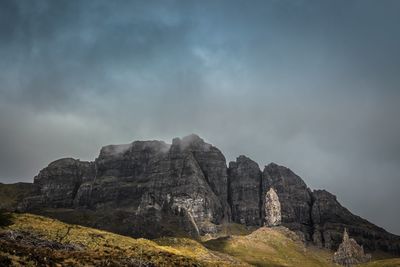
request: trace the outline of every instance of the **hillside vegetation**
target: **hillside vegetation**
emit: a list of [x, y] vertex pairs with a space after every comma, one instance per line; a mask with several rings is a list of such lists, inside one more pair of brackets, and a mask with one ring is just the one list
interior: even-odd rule
[[237, 236], [223, 237], [205, 242], [207, 248], [231, 255], [250, 264], [258, 266], [335, 266], [329, 261], [332, 255], [330, 251], [313, 248], [306, 248], [294, 233], [283, 227], [267, 228], [263, 227], [246, 236]]
[[[63, 223], [57, 220], [41, 216], [28, 214], [12, 214], [11, 224], [0, 229], [0, 266], [307, 266], [338, 266], [331, 263], [332, 252], [311, 247], [305, 247], [295, 234], [284, 227], [260, 228], [248, 234], [249, 230], [233, 224], [226, 226], [223, 233], [230, 236], [208, 237], [206, 241], [201, 242], [187, 238], [168, 237], [160, 238], [155, 240], [137, 239], [87, 227]], [[385, 267], [400, 266], [400, 259], [387, 259], [371, 262], [361, 266], [370, 267]]]
[[240, 261], [226, 255], [220, 256], [206, 249], [197, 241], [181, 239], [174, 242], [180, 245], [175, 248], [167, 244], [158, 243], [144, 239], [136, 239], [82, 226], [65, 224], [57, 220], [35, 215], [25, 214], [13, 214], [13, 224], [6, 227], [1, 231], [0, 246], [0, 267], [10, 263], [16, 266], [35, 266], [39, 265], [58, 266], [79, 266], [83, 265], [96, 266], [229, 266], [233, 265], [244, 266]]

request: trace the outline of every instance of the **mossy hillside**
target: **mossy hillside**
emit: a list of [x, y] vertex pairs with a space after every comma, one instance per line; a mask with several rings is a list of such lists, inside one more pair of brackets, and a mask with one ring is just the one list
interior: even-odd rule
[[267, 228], [263, 227], [246, 236], [238, 236], [224, 237], [204, 242], [207, 248], [231, 255], [243, 261], [256, 266], [336, 266], [329, 261], [332, 255], [330, 252], [314, 248], [306, 248], [297, 237], [294, 233], [282, 227], [272, 228]]
[[[203, 243], [206, 247], [212, 250], [227, 254], [255, 266], [300, 266], [309, 267], [318, 266], [325, 267], [333, 266], [340, 267], [334, 263], [332, 261], [333, 252], [330, 250], [318, 248], [314, 246], [306, 246], [302, 243], [297, 235], [293, 232], [283, 227], [279, 227], [267, 228], [263, 227], [254, 231], [250, 234], [246, 235], [242, 232], [238, 235], [226, 236], [207, 241]], [[360, 266], [371, 267], [400, 267], [400, 258], [392, 259], [377, 260]], [[389, 255], [380, 255], [386, 257]]]
[[222, 261], [224, 266], [241, 266], [250, 266], [250, 265], [231, 256], [215, 251], [210, 250], [206, 248], [200, 243], [196, 241], [189, 238], [183, 238], [166, 237], [153, 240], [158, 244], [164, 247], [167, 246], [176, 249], [178, 254], [182, 253], [184, 255], [195, 258], [202, 261], [208, 262], [212, 262], [217, 263]]
[[[59, 262], [63, 264], [73, 262], [76, 264], [86, 264], [92, 260], [114, 259], [121, 260], [121, 256], [138, 262], [144, 262], [158, 266], [227, 266], [232, 265], [232, 261], [228, 259], [217, 256], [209, 251], [196, 241], [185, 239], [177, 239], [175, 243], [181, 245], [173, 247], [169, 244], [160, 242], [160, 244], [146, 239], [135, 239], [127, 236], [123, 236], [100, 230], [74, 225], [64, 223], [57, 220], [35, 215], [27, 214], [13, 214], [13, 224], [3, 229], [31, 233], [43, 239], [59, 242], [63, 244], [73, 244], [84, 248], [83, 251], [64, 253], [64, 255], [53, 254], [49, 256], [55, 257], [55, 262]], [[41, 253], [45, 255], [46, 251], [35, 250], [35, 253]], [[189, 247], [197, 248], [193, 251], [187, 248]], [[27, 253], [32, 253], [28, 247]], [[14, 257], [16, 255], [8, 255]], [[96, 260], [93, 264], [97, 264]]]
[[[305, 247], [294, 233], [282, 227], [266, 228], [261, 228], [245, 236], [246, 229], [236, 229], [235, 225], [227, 226], [227, 233], [233, 229], [241, 235], [226, 236], [211, 240], [202, 243], [188, 238], [166, 237], [154, 240], [138, 239], [119, 235], [100, 230], [63, 223], [57, 220], [30, 214], [13, 214], [13, 220], [14, 224], [4, 227], [0, 231], [7, 231], [12, 230], [16, 232], [29, 233], [44, 240], [49, 240], [64, 244], [75, 245], [83, 249], [72, 251], [22, 245], [18, 243], [8, 242], [0, 239], [0, 266], [7, 266], [10, 262], [15, 266], [121, 266], [251, 266], [338, 266], [331, 263], [332, 252], [314, 247]], [[360, 266], [371, 267], [383, 267], [400, 266], [400, 259], [386, 259], [372, 262]]]

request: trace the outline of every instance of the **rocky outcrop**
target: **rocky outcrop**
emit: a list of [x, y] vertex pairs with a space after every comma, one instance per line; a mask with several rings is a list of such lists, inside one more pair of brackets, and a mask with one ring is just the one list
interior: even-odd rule
[[[170, 145], [160, 141], [136, 141], [130, 144], [104, 146], [98, 157], [92, 163], [68, 158], [55, 161], [41, 171], [34, 179], [35, 195], [26, 198], [19, 203], [19, 210], [44, 213], [72, 223], [83, 224], [133, 236], [154, 237], [170, 235], [182, 235], [197, 236], [217, 232], [224, 223], [232, 222], [253, 226], [273, 225], [280, 224], [294, 231], [305, 241], [336, 250], [340, 243], [343, 230], [346, 227], [357, 242], [369, 250], [379, 249], [396, 253], [400, 252], [400, 238], [395, 236], [359, 217], [354, 215], [338, 203], [335, 196], [323, 190], [311, 191], [300, 177], [287, 168], [273, 163], [267, 165], [261, 172], [257, 163], [244, 156], [239, 157], [227, 167], [225, 158], [221, 151], [196, 135], [191, 135], [181, 139], [175, 138]], [[53, 209], [58, 211], [50, 214]]]
[[400, 238], [387, 232], [383, 229], [375, 225], [360, 217], [353, 214], [339, 203], [334, 195], [324, 190], [314, 190], [312, 194], [313, 198], [312, 213], [313, 229], [313, 239], [315, 243], [330, 249], [336, 249], [342, 240], [342, 233], [346, 227], [353, 238], [366, 249], [370, 251], [377, 250], [391, 251], [396, 253], [400, 252]]
[[[27, 199], [19, 206], [23, 210], [34, 210], [39, 206], [43, 208], [74, 208], [78, 210], [87, 209], [91, 211], [90, 216], [97, 217], [88, 225], [135, 236], [154, 237], [164, 235], [173, 235], [179, 232], [186, 235], [195, 236], [217, 231], [217, 225], [229, 221], [229, 207], [227, 203], [227, 172], [225, 160], [221, 152], [198, 137], [192, 135], [183, 139], [174, 139], [173, 144], [168, 145], [161, 141], [139, 141], [126, 145], [115, 145], [103, 147], [98, 158], [93, 162], [82, 162], [71, 159], [63, 159], [52, 163], [46, 168], [41, 171], [34, 181], [40, 188], [40, 195]], [[74, 222], [74, 214], [69, 214], [67, 220]], [[218, 192], [225, 192], [222, 196]]]
[[71, 207], [73, 203], [81, 184], [87, 180], [93, 179], [94, 175], [94, 164], [90, 162], [86, 162], [70, 158], [63, 158], [50, 163], [47, 167], [40, 171], [38, 175], [34, 179], [34, 184], [39, 190], [39, 195], [34, 196], [24, 199], [20, 205], [20, 209], [31, 210], [44, 208], [44, 206], [54, 208], [64, 208]]
[[281, 224], [281, 207], [278, 195], [277, 194], [273, 188], [271, 187], [267, 193], [266, 192], [265, 201], [265, 220], [264, 224], [267, 226], [277, 226]]
[[254, 226], [258, 226], [261, 225], [260, 209], [260, 192], [261, 172], [257, 163], [244, 156], [239, 156], [236, 160], [236, 162], [230, 162], [228, 171], [229, 175], [229, 202], [232, 209], [232, 220], [237, 223]]
[[[311, 205], [312, 203], [311, 192], [302, 179], [286, 167], [280, 166], [274, 163], [272, 163], [264, 167], [262, 178], [262, 195], [265, 195], [271, 187], [274, 188], [279, 198], [281, 207], [282, 225], [287, 227], [302, 236], [303, 240], [311, 240], [311, 234], [310, 234], [312, 226], [311, 215]], [[262, 217], [266, 217], [264, 213]]]
[[333, 258], [333, 262], [345, 266], [352, 266], [367, 262], [371, 259], [371, 254], [365, 254], [362, 246], [358, 245], [354, 239], [350, 238], [345, 228], [343, 236], [343, 240], [338, 249], [334, 254]]
[[225, 157], [219, 149], [207, 143], [197, 135], [193, 134], [180, 139], [179, 138], [175, 138], [172, 143], [172, 149], [179, 153], [179, 152], [188, 151], [193, 155], [200, 168], [203, 173], [204, 177], [214, 193], [219, 199], [220, 202], [223, 209], [223, 213], [220, 219], [226, 222], [230, 221], [230, 208], [228, 204], [228, 177]]

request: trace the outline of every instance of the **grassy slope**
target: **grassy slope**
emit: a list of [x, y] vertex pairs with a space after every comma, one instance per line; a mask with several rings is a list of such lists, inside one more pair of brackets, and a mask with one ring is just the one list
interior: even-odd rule
[[[25, 214], [14, 214], [14, 224], [7, 227], [3, 230], [12, 230], [32, 233], [44, 239], [55, 241], [65, 244], [73, 244], [83, 247], [83, 251], [74, 252], [58, 251], [34, 248], [23, 248], [19, 247], [11, 248], [0, 239], [0, 261], [2, 256], [7, 256], [17, 265], [34, 266], [37, 258], [50, 257], [56, 264], [69, 265], [93, 265], [100, 266], [114, 262], [115, 266], [121, 265], [121, 260], [132, 259], [136, 264], [144, 262], [160, 266], [246, 266], [250, 265], [261, 266], [334, 266], [330, 261], [332, 252], [311, 247], [305, 247], [293, 233], [282, 227], [274, 228], [261, 228], [247, 235], [249, 230], [235, 225], [228, 226], [224, 231], [228, 234], [235, 233], [235, 235], [213, 239], [204, 242], [205, 247], [199, 242], [186, 238], [162, 238], [152, 241], [144, 239], [136, 239], [82, 226], [65, 224], [57, 220], [35, 215]], [[361, 266], [370, 267], [383, 267], [400, 266], [400, 259], [386, 259], [372, 262]], [[32, 257], [29, 253], [37, 256]]]
[[330, 263], [331, 253], [327, 251], [321, 250], [314, 248], [305, 248], [304, 246], [293, 233], [283, 228], [261, 228], [246, 236], [234, 236], [215, 239], [205, 242], [205, 247], [228, 254], [256, 266], [335, 266]]
[[[206, 249], [198, 242], [188, 239], [177, 240], [176, 243], [180, 245], [175, 247], [167, 244], [158, 243], [144, 239], [136, 239], [86, 227], [66, 224], [59, 221], [40, 216], [27, 214], [14, 214], [14, 224], [4, 228], [8, 230], [25, 231], [39, 236], [43, 239], [55, 241], [65, 244], [75, 244], [85, 248], [84, 253], [70, 253], [70, 257], [67, 252], [48, 256], [54, 257], [55, 263], [76, 265], [90, 264], [96, 265], [107, 260], [114, 259], [117, 265], [121, 260], [121, 256], [131, 259], [135, 259], [135, 262], [144, 262], [153, 264], [157, 266], [220, 266], [241, 265], [239, 261], [228, 256], [221, 256]], [[10, 251], [0, 250], [0, 255], [4, 255], [13, 259], [15, 263], [20, 264], [29, 265], [30, 259], [27, 255], [11, 255]], [[34, 252], [41, 253], [45, 256], [42, 251], [34, 250]], [[29, 247], [26, 253], [32, 253]]]
[[[281, 226], [276, 228], [261, 228], [247, 235], [235, 235], [228, 237], [222, 237], [204, 242], [205, 246], [210, 249], [233, 256], [252, 265], [259, 266], [299, 266], [303, 267], [324, 266], [339, 266], [332, 263], [332, 258], [333, 252], [329, 250], [321, 249], [311, 246], [306, 247], [299, 241], [297, 236], [292, 232]], [[361, 267], [400, 267], [400, 258], [376, 260], [360, 266]], [[389, 255], [381, 255], [386, 257]]]

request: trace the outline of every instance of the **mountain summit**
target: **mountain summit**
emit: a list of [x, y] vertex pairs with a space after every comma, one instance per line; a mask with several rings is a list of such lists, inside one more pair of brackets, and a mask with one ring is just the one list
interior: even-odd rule
[[[297, 233], [304, 241], [330, 249], [336, 249], [342, 241], [342, 233], [346, 227], [352, 237], [368, 251], [379, 250], [400, 254], [400, 238], [351, 213], [339, 203], [334, 195], [324, 190], [310, 190], [302, 179], [288, 168], [272, 163], [266, 166], [261, 170], [256, 162], [245, 156], [240, 156], [227, 167], [226, 160], [221, 151], [196, 135], [191, 135], [173, 140], [171, 145], [161, 141], [138, 141], [123, 145], [111, 145], [101, 148], [98, 158], [91, 162], [87, 162], [69, 158], [60, 159], [51, 163], [34, 178], [34, 193], [19, 202], [18, 210], [43, 214], [69, 222], [103, 229], [135, 237], [186, 236], [196, 237], [219, 232], [225, 224], [236, 223], [256, 227], [270, 223], [265, 221], [270, 215], [265, 213], [273, 208], [280, 213], [275, 215], [280, 224]], [[275, 203], [268, 203], [271, 198]]]

